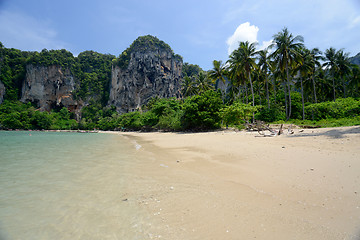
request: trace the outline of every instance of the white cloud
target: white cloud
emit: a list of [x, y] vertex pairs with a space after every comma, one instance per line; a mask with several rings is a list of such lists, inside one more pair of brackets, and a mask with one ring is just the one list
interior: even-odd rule
[[0, 18], [0, 27], [1, 37], [0, 41], [7, 47], [17, 48], [23, 50], [34, 50], [39, 51], [44, 48], [51, 49], [57, 49], [66, 48], [66, 44], [62, 42], [57, 39], [57, 32], [52, 28], [46, 22], [40, 21], [32, 17], [22, 14], [13, 12], [5, 11], [1, 11]]
[[263, 41], [259, 48], [257, 49], [262, 50], [263, 50], [270, 46], [273, 42], [273, 40], [268, 40], [270, 41]]
[[250, 25], [250, 24], [251, 23], [247, 22], [246, 23], [240, 24], [235, 31], [234, 34], [227, 39], [228, 51], [229, 56], [234, 50], [238, 48], [240, 42], [245, 41], [249, 41], [250, 43], [257, 42], [257, 36], [259, 29], [258, 27], [254, 25]]
[[[257, 43], [258, 45], [258, 41], [257, 37], [259, 29], [258, 27], [254, 25], [250, 25], [250, 24], [251, 23], [247, 22], [246, 23], [240, 24], [235, 31], [234, 34], [227, 39], [228, 51], [229, 56], [233, 51], [239, 47], [239, 43], [243, 41], [248, 41], [251, 43]], [[262, 44], [256, 49], [262, 50], [266, 48], [270, 45], [272, 44], [272, 40], [268, 40], [270, 41], [263, 41]]]

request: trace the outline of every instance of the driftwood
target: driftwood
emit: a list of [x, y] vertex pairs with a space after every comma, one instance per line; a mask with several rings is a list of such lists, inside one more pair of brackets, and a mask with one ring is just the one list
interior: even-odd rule
[[[266, 122], [258, 121], [254, 122], [256, 123], [246, 123], [246, 129], [249, 131], [258, 131], [259, 134], [264, 137], [271, 137], [278, 136], [282, 134], [284, 134], [283, 125], [284, 124], [281, 124], [279, 129], [275, 129], [270, 127], [270, 125], [265, 123]], [[294, 132], [292, 129], [292, 125], [290, 125], [287, 131], [286, 135], [294, 134]], [[268, 131], [269, 133], [266, 132]]]

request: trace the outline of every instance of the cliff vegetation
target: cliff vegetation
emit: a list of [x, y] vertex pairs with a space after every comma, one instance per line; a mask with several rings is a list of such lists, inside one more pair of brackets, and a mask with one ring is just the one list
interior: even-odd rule
[[[271, 49], [257, 50], [255, 44], [247, 42], [240, 42], [238, 48], [232, 52], [226, 62], [213, 60], [213, 69], [204, 72], [198, 65], [186, 63], [182, 65], [182, 58], [175, 54], [167, 44], [152, 36], [140, 37], [118, 57], [89, 51], [80, 54], [77, 58], [65, 50], [44, 50], [39, 53], [8, 49], [1, 45], [0, 80], [5, 87], [5, 97], [0, 109], [0, 123], [2, 128], [47, 129], [51, 128], [70, 129], [137, 130], [201, 131], [226, 126], [242, 128], [246, 122], [262, 121], [276, 123], [294, 123], [301, 126], [318, 126], [327, 127], [353, 125], [360, 125], [360, 69], [357, 63], [358, 56], [350, 58], [344, 49], [336, 49], [331, 47], [323, 52], [316, 48], [310, 49], [306, 47], [302, 36], [294, 36], [285, 28], [273, 35], [274, 40]], [[39, 112], [33, 103], [22, 103], [16, 102], [21, 96], [21, 87], [26, 75], [26, 65], [39, 63], [47, 66], [55, 64], [64, 69], [70, 69], [76, 79], [75, 98], [86, 102], [81, 110], [83, 116], [75, 122], [73, 113], [69, 109], [60, 107], [47, 112]]]

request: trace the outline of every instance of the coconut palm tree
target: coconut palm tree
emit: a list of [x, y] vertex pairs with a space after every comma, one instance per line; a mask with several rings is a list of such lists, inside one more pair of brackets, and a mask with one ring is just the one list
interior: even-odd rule
[[266, 94], [267, 101], [268, 105], [269, 110], [270, 109], [269, 92], [268, 82], [269, 74], [269, 70], [271, 69], [271, 65], [269, 53], [268, 49], [266, 49], [258, 51], [259, 60], [258, 65], [263, 75], [265, 80]]
[[[221, 61], [214, 60], [213, 63], [213, 69], [211, 69], [208, 73], [208, 77], [216, 87], [217, 88], [217, 84], [220, 80], [225, 86], [226, 78], [225, 80], [226, 70], [224, 66]], [[223, 102], [224, 100], [224, 93], [222, 88], [221, 91]], [[226, 92], [226, 89], [225, 90]]]
[[312, 72], [311, 51], [305, 48], [301, 48], [303, 49], [300, 49], [298, 54], [298, 58], [296, 62], [296, 66], [294, 70], [297, 72], [298, 72], [300, 81], [301, 90], [302, 104], [302, 114], [303, 120], [305, 120], [304, 101], [304, 95], [303, 80], [308, 78]]
[[353, 64], [352, 67], [352, 73], [350, 78], [350, 82], [349, 84], [351, 87], [352, 92], [351, 93], [353, 97], [358, 97], [360, 92], [360, 69], [359, 65]]
[[181, 93], [183, 97], [187, 97], [196, 94], [196, 89], [194, 80], [191, 77], [185, 76], [181, 85]]
[[206, 73], [203, 71], [201, 71], [196, 78], [195, 81], [197, 91], [199, 94], [208, 90], [210, 90], [214, 89], [214, 85], [213, 87], [211, 80], [208, 77]]
[[316, 71], [321, 70], [321, 65], [320, 61], [325, 59], [322, 56], [322, 52], [317, 48], [313, 48], [310, 52], [309, 60], [311, 65], [311, 78], [313, 86], [313, 88], [314, 102], [317, 103], [316, 87], [315, 80]]
[[337, 100], [336, 99], [336, 93], [335, 78], [335, 74], [338, 72], [339, 68], [337, 64], [336, 57], [336, 49], [332, 47], [328, 48], [330, 49], [326, 49], [325, 54], [325, 58], [326, 62], [323, 65], [329, 72], [332, 78], [333, 96], [333, 101]]
[[221, 61], [214, 60], [213, 63], [213, 69], [212, 69], [208, 72], [208, 76], [213, 82], [214, 85], [218, 80], [223, 82], [224, 83], [226, 82], [225, 77], [225, 68]]
[[291, 118], [291, 99], [290, 76], [290, 68], [292, 68], [295, 62], [295, 60], [298, 54], [298, 50], [302, 47], [304, 47], [303, 42], [304, 41], [302, 36], [298, 35], [294, 37], [288, 30], [286, 27], [281, 31], [273, 36], [274, 40], [272, 41], [274, 42], [270, 47], [276, 47], [275, 51], [273, 52], [272, 56], [277, 64], [279, 69], [284, 73], [286, 73], [286, 82], [288, 87], [289, 99], [289, 108], [287, 112], [287, 119]]
[[346, 86], [345, 77], [348, 76], [351, 72], [351, 64], [348, 57], [349, 55], [349, 53], [344, 53], [344, 51], [342, 49], [338, 51], [337, 52], [335, 56], [335, 57], [338, 68], [338, 74], [341, 79], [343, 87], [343, 97], [346, 98]]

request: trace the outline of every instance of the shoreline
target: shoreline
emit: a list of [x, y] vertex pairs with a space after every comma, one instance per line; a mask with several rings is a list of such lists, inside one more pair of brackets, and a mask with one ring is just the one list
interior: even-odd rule
[[115, 132], [99, 131], [106, 133], [113, 133], [134, 139], [141, 145], [141, 151], [149, 152], [152, 157], [136, 170], [139, 177], [134, 183], [135, 194], [127, 199], [135, 202], [148, 211], [152, 221], [149, 234], [155, 239], [280, 239], [358, 239], [360, 231], [360, 148], [360, 126], [351, 127], [308, 129], [296, 129], [294, 135], [283, 135], [270, 138], [258, 137], [258, 132], [246, 132], [222, 131], [198, 133], [163, 133]]

